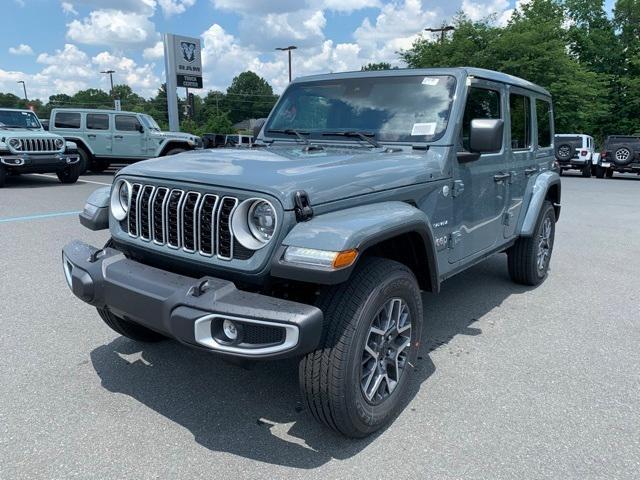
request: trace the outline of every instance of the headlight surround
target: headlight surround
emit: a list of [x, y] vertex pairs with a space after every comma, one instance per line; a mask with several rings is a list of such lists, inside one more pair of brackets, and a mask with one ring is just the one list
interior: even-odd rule
[[19, 139], [17, 138], [12, 138], [10, 139], [9, 139], [8, 143], [11, 148], [15, 150], [21, 150], [21, 143]]
[[57, 149], [61, 149], [63, 148], [65, 144], [64, 139], [60, 138], [56, 138], [55, 141], [55, 145]]
[[259, 250], [268, 244], [272, 239], [277, 229], [278, 218], [276, 209], [269, 201], [258, 198], [252, 198], [244, 201], [238, 206], [234, 212], [232, 219], [232, 226], [233, 234], [241, 245], [251, 250]]
[[124, 220], [127, 216], [130, 206], [132, 186], [127, 180], [117, 180], [111, 192], [110, 203], [110, 207], [111, 213], [116, 220], [120, 221]]

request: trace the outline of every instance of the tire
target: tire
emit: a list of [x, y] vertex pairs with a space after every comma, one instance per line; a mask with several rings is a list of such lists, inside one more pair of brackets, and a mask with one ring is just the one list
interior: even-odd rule
[[561, 168], [559, 168], [558, 172], [559, 176], [563, 176], [564, 174], [563, 172], [565, 171]]
[[[321, 294], [318, 304], [325, 316], [323, 335], [319, 348], [302, 359], [299, 365], [299, 380], [306, 406], [317, 421], [348, 437], [361, 438], [383, 427], [402, 409], [407, 388], [419, 347], [423, 313], [420, 292], [415, 276], [405, 265], [391, 260], [365, 257], [346, 284], [330, 287]], [[408, 318], [398, 314], [397, 325], [403, 322], [395, 340], [389, 340], [371, 330], [374, 326], [381, 326], [388, 310], [394, 313], [409, 313]], [[370, 352], [384, 357], [385, 370], [378, 368], [380, 364]], [[383, 370], [386, 379], [378, 382], [378, 389], [374, 389], [378, 376], [383, 379]], [[401, 368], [390, 358], [401, 358]], [[391, 385], [394, 375], [397, 383]], [[395, 346], [397, 354], [391, 354]], [[410, 329], [405, 329], [408, 321]]]
[[61, 170], [56, 173], [61, 183], [66, 184], [71, 184], [75, 183], [78, 179], [80, 175], [80, 168], [81, 166], [79, 161], [78, 163], [68, 166]]
[[582, 168], [581, 173], [582, 177], [586, 178], [590, 178], [591, 176], [591, 166], [589, 163], [585, 163], [584, 167]]
[[111, 163], [107, 160], [101, 159], [96, 159], [94, 158], [89, 164], [89, 170], [95, 173], [101, 173], [108, 169]]
[[6, 170], [3, 165], [0, 165], [0, 188], [2, 188], [5, 186], [7, 173]]
[[596, 178], [600, 179], [604, 178], [606, 171], [607, 170], [603, 167], [599, 165], [597, 165], [596, 168], [596, 172], [595, 174]]
[[136, 341], [143, 342], [157, 342], [167, 339], [164, 336], [145, 327], [122, 318], [115, 315], [106, 308], [97, 307], [97, 311], [102, 319], [112, 330], [121, 335]]
[[610, 168], [606, 170], [606, 177], [608, 178], [612, 178], [614, 174], [614, 170]]
[[78, 146], [77, 148], [78, 154], [80, 158], [79, 165], [79, 169], [80, 175], [85, 173], [87, 169], [90, 165], [92, 160], [91, 155], [84, 147]]
[[174, 148], [167, 151], [163, 156], [168, 156], [177, 154], [186, 151], [186, 149], [178, 147], [176, 148]]
[[622, 145], [614, 150], [613, 155], [613, 161], [616, 165], [623, 166], [630, 164], [633, 160], [634, 155], [633, 150], [630, 146], [626, 145]]
[[[508, 251], [508, 268], [511, 279], [516, 283], [531, 286], [536, 286], [543, 282], [547, 275], [554, 244], [556, 219], [554, 207], [549, 201], [545, 201], [539, 214], [532, 237], [520, 237]], [[545, 252], [540, 252], [540, 248], [544, 248]], [[542, 242], [546, 243], [546, 248], [543, 247]], [[545, 254], [544, 259], [539, 256]], [[546, 236], [546, 242], [543, 237]]]
[[573, 156], [575, 149], [571, 144], [567, 143], [562, 143], [557, 146], [555, 152], [556, 159], [560, 161], [565, 161], [570, 160]]

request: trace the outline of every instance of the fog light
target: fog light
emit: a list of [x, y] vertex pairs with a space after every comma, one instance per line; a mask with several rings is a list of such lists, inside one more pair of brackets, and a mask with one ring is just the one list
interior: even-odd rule
[[63, 267], [66, 281], [67, 281], [69, 287], [72, 288], [72, 274], [73, 266], [69, 260], [65, 257], [63, 255]]
[[231, 341], [237, 340], [238, 336], [238, 329], [234, 321], [226, 319], [223, 322], [223, 332], [226, 337]]

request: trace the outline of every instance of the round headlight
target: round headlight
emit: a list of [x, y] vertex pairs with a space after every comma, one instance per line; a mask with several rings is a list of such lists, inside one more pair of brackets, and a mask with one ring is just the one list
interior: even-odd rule
[[252, 198], [244, 201], [236, 208], [233, 214], [232, 221], [232, 227], [233, 233], [240, 244], [246, 248], [253, 250], [257, 250], [263, 248], [272, 239], [277, 227], [277, 214], [275, 209], [271, 203], [265, 200]]
[[119, 221], [124, 220], [128, 213], [131, 196], [131, 184], [125, 180], [118, 180], [114, 186], [111, 193], [111, 199], [110, 204], [111, 212], [115, 219]]
[[15, 138], [10, 138], [8, 144], [9, 142], [10, 147], [14, 149], [15, 150], [20, 150], [21, 148], [21, 143], [19, 139]]
[[63, 148], [64, 144], [64, 139], [60, 138], [56, 138], [55, 141], [55, 145], [57, 149], [59, 149]]
[[256, 201], [250, 206], [248, 213], [248, 224], [251, 232], [255, 238], [264, 243], [268, 242], [273, 236], [275, 229], [275, 220], [276, 222], [275, 212], [271, 204], [265, 201]]

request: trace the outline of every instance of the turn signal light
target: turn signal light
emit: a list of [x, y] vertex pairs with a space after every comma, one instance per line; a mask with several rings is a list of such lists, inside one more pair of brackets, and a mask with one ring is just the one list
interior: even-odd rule
[[353, 264], [357, 257], [357, 250], [353, 249], [350, 250], [342, 251], [338, 253], [333, 262], [333, 268], [337, 269], [347, 267]]

